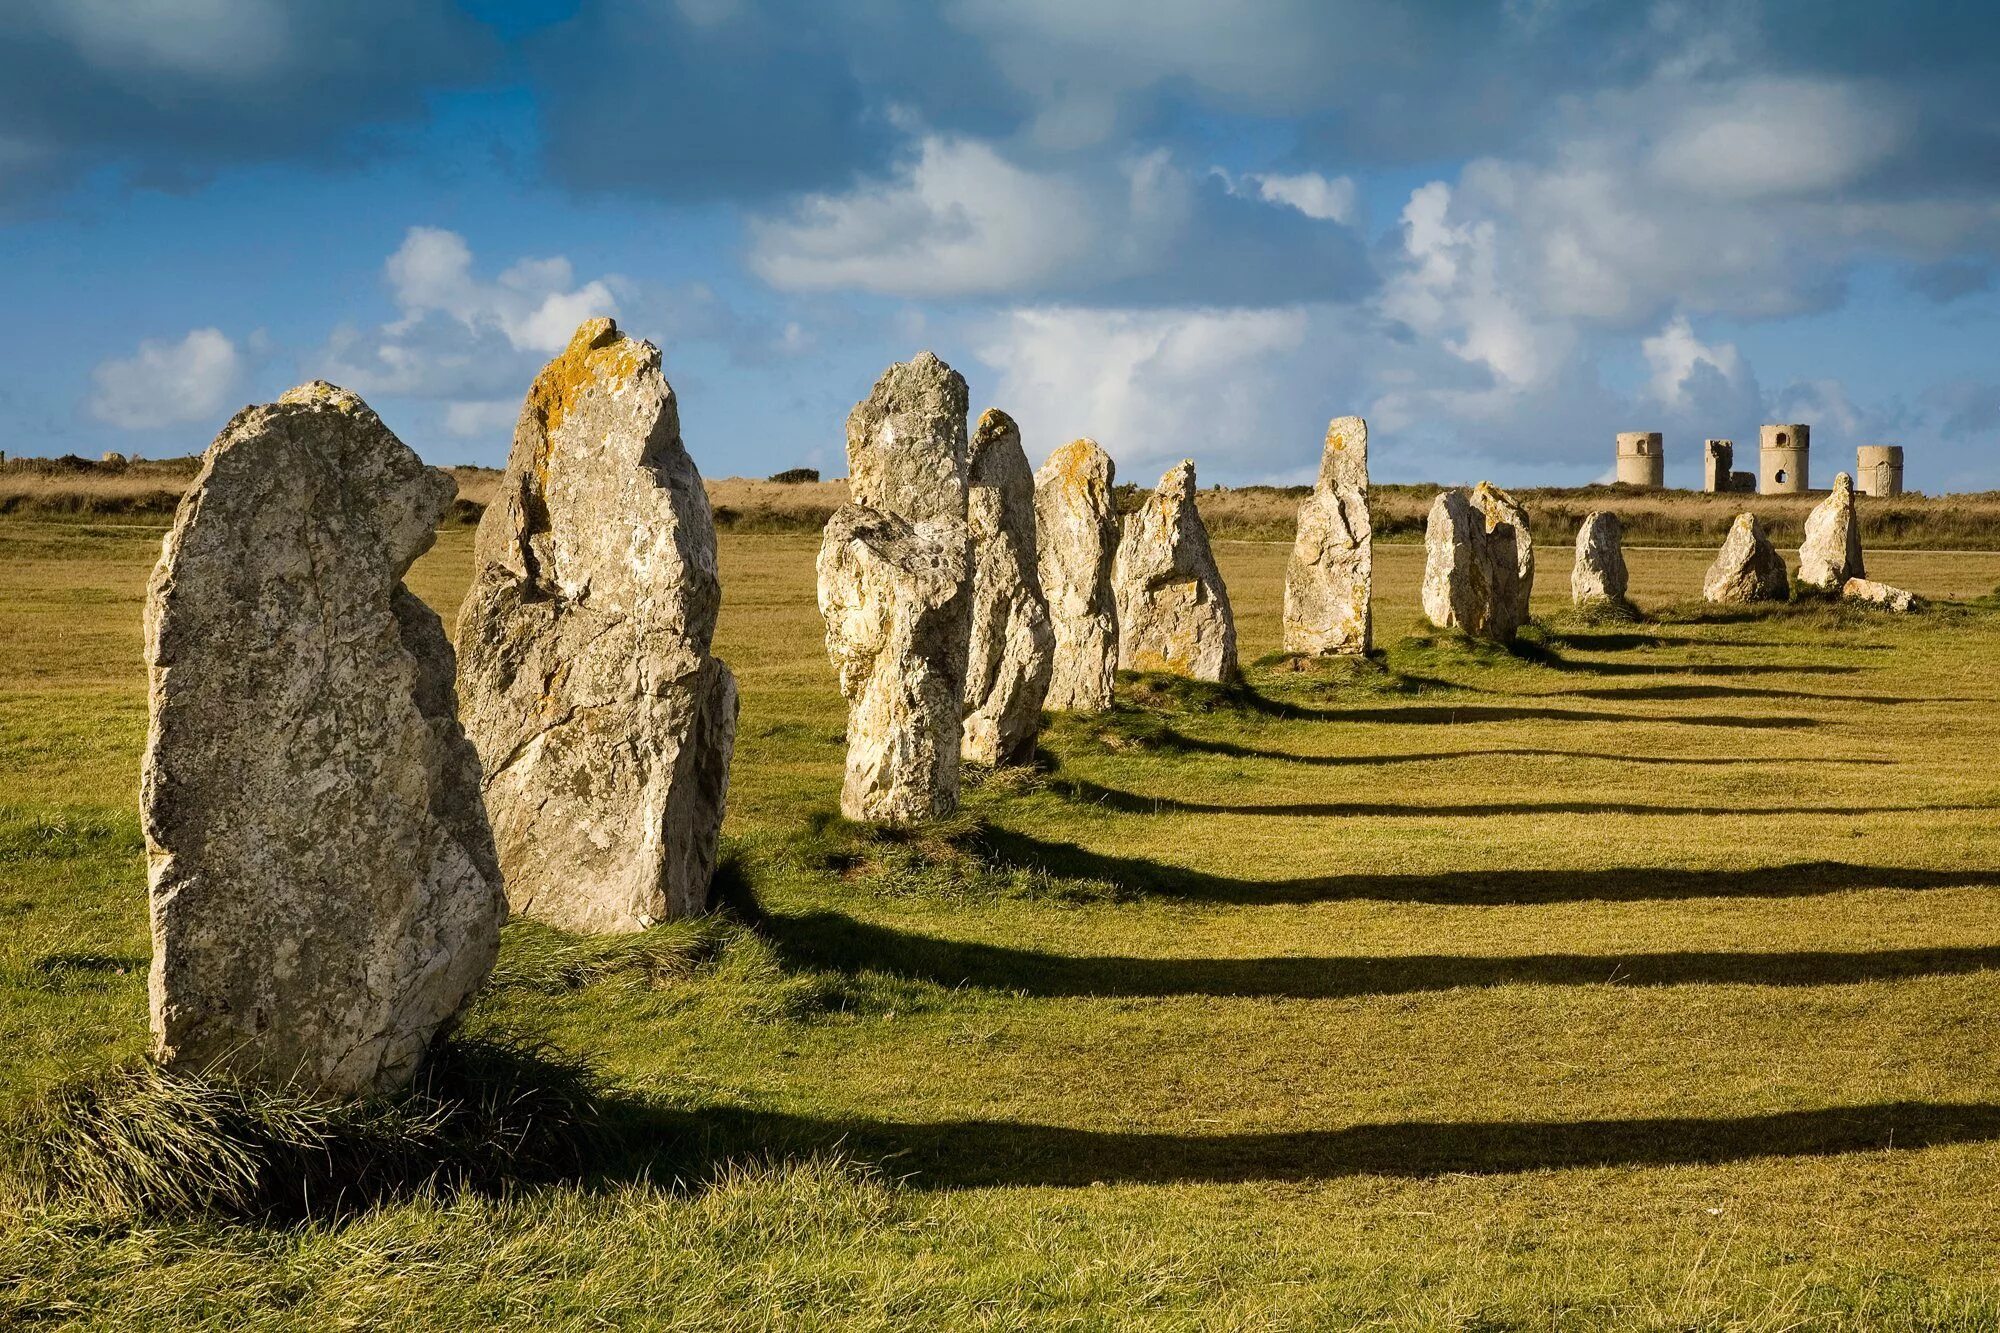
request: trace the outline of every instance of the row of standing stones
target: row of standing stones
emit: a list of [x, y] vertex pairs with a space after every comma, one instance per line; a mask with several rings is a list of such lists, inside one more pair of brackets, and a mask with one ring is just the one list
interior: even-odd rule
[[[454, 649], [437, 616], [402, 583], [455, 494], [450, 476], [421, 462], [356, 395], [318, 381], [236, 415], [212, 444], [167, 536], [148, 590], [145, 639], [151, 722], [140, 781], [155, 952], [149, 988], [156, 1054], [163, 1062], [347, 1095], [395, 1089], [490, 971], [509, 909], [570, 930], [615, 933], [707, 909], [739, 712], [734, 675], [710, 651], [721, 595], [712, 515], [654, 346], [589, 320], [529, 388], [498, 497], [481, 520]], [[966, 381], [927, 352], [886, 371], [846, 424], [851, 499], [826, 524], [816, 572], [827, 647], [849, 706], [842, 812], [854, 819], [905, 824], [956, 808], [961, 761], [993, 766], [1030, 758], [1044, 711], [1107, 710], [1120, 667], [1230, 682], [1239, 672], [1230, 601], [1196, 505], [1194, 464], [1178, 463], [1122, 527], [1112, 501], [1113, 460], [1090, 439], [1071, 442], [1031, 473], [1013, 420], [989, 409], [968, 436]], [[1317, 484], [1302, 506], [1283, 596], [1285, 650], [1315, 656], [1369, 652], [1372, 567], [1365, 421], [1343, 416], [1328, 427]], [[1423, 609], [1434, 623], [1505, 641], [1526, 621], [1535, 558], [1525, 510], [1486, 483], [1440, 495], [1429, 518]], [[1846, 478], [1809, 524], [1801, 578], [1878, 600], [1864, 573]], [[1707, 582], [1712, 601], [1786, 596], [1784, 566], [1753, 517], [1742, 516]], [[1616, 517], [1593, 514], [1578, 537], [1576, 601], [1624, 599], [1625, 573]]]

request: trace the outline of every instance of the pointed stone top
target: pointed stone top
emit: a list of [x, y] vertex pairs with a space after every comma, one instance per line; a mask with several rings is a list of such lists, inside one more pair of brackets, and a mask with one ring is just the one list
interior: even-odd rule
[[323, 407], [349, 415], [375, 415], [363, 399], [352, 392], [322, 379], [315, 379], [286, 391], [277, 401], [285, 405]]
[[1853, 496], [1854, 490], [1852, 477], [1847, 472], [1841, 472], [1836, 475], [1833, 488], [1834, 494], [1851, 500]]
[[1079, 438], [1054, 450], [1035, 475], [1038, 488], [1052, 487], [1082, 490], [1097, 489], [1108, 490], [1115, 477], [1115, 464], [1109, 455], [1091, 438]]
[[989, 408], [983, 412], [973, 433], [969, 447], [971, 458], [976, 461], [982, 452], [1010, 436], [1018, 442], [1019, 436], [1018, 426], [1009, 414], [997, 408]]
[[1323, 491], [1345, 488], [1365, 491], [1368, 485], [1367, 462], [1368, 434], [1365, 420], [1357, 416], [1342, 416], [1332, 419], [1326, 431], [1316, 489]]
[[1193, 460], [1186, 458], [1172, 467], [1163, 475], [1157, 488], [1157, 494], [1163, 498], [1185, 501], [1192, 500], [1196, 492], [1196, 472]]
[[888, 367], [846, 420], [850, 501], [919, 522], [940, 519], [964, 520], [968, 446], [966, 424], [968, 392], [964, 378], [929, 351]]
[[563, 351], [543, 368], [529, 389], [523, 412], [534, 413], [544, 433], [557, 431], [586, 389], [592, 386], [632, 379], [648, 370], [659, 371], [660, 351], [651, 343], [626, 337], [610, 317], [595, 317], [580, 324]]

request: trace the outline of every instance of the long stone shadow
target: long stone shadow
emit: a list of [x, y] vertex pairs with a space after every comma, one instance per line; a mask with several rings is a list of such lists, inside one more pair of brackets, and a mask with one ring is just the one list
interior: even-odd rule
[[1746, 699], [1792, 700], [1876, 706], [1889, 706], [1919, 703], [1981, 703], [1984, 699], [1953, 696], [1906, 696], [1829, 693], [1787, 689], [1729, 685], [1663, 683], [1659, 684], [1592, 688], [1566, 689], [1533, 694], [1534, 698], [1577, 698], [1597, 701], [1648, 700], [1680, 701]]
[[1599, 760], [1627, 764], [1669, 766], [1725, 766], [1793, 764], [1867, 766], [1892, 766], [1898, 761], [1882, 758], [1797, 756], [1654, 756], [1522, 747], [1514, 748], [1499, 747], [1378, 755], [1309, 755], [1194, 737], [1171, 727], [1161, 727], [1154, 743], [1162, 748], [1242, 759], [1257, 759], [1326, 767], [1359, 767], [1478, 758], [1550, 758], [1580, 760]]
[[[1612, 652], [1664, 647], [1696, 647], [1706, 649], [1757, 649], [1802, 648], [1808, 646], [1803, 640], [1757, 640], [1649, 633], [1644, 631], [1609, 631], [1601, 633], [1585, 631], [1550, 631], [1548, 638], [1571, 649]], [[1832, 646], [1841, 651], [1894, 652], [1894, 645], [1874, 643], [1842, 643]]]
[[1527, 721], [1583, 723], [1649, 724], [1770, 730], [1803, 730], [1822, 726], [1821, 721], [1810, 717], [1775, 715], [1691, 714], [1666, 715], [1518, 705], [1420, 705], [1380, 708], [1330, 708], [1288, 703], [1245, 690], [1242, 696], [1251, 710], [1287, 721], [1360, 722], [1375, 725], [1462, 725], [1475, 723]]
[[2000, 945], [1845, 952], [1687, 952], [1607, 955], [1555, 954], [1484, 957], [1447, 955], [1214, 958], [1158, 958], [1066, 955], [917, 934], [827, 911], [768, 915], [758, 926], [789, 967], [854, 974], [871, 970], [924, 980], [948, 988], [969, 986], [1049, 998], [1149, 998], [1180, 996], [1304, 999], [1338, 999], [1517, 985], [1615, 985], [1652, 987], [1697, 984], [1812, 986], [1971, 973], [2000, 967]]
[[992, 1187], [1081, 1187], [1099, 1183], [1140, 1184], [1300, 1182], [1368, 1175], [1421, 1179], [1447, 1174], [1495, 1175], [1558, 1169], [1719, 1165], [1759, 1159], [1903, 1151], [2000, 1139], [2000, 1105], [1904, 1101], [1729, 1116], [1533, 1121], [1422, 1121], [1360, 1124], [1334, 1129], [1201, 1134], [1091, 1130], [1050, 1124], [984, 1120], [900, 1122], [862, 1116], [821, 1118], [736, 1108], [677, 1111], [632, 1105], [622, 1113], [633, 1142], [660, 1146], [600, 1177], [713, 1178], [730, 1161], [801, 1157], [838, 1151], [876, 1164], [909, 1187], [934, 1190]]
[[1110, 855], [989, 825], [978, 835], [987, 855], [998, 864], [1114, 884], [1134, 894], [1249, 905], [1333, 901], [1411, 902], [1444, 905], [1502, 905], [1602, 901], [1664, 901], [1703, 898], [1791, 898], [1867, 889], [1920, 890], [2000, 886], [2000, 870], [1940, 870], [1817, 861], [1738, 869], [1680, 869], [1648, 867], [1487, 869], [1423, 873], [1362, 872], [1263, 880], [1217, 875], [1143, 858]]
[[1048, 783], [1048, 789], [1072, 800], [1119, 812], [1141, 814], [1187, 813], [1277, 817], [1432, 817], [1473, 818], [1555, 814], [1699, 817], [1738, 816], [1847, 818], [1896, 813], [1931, 814], [1994, 810], [1991, 805], [1853, 806], [1738, 806], [1726, 804], [1690, 805], [1585, 800], [1444, 804], [1347, 802], [1215, 803], [1133, 793], [1076, 778], [1058, 778]]

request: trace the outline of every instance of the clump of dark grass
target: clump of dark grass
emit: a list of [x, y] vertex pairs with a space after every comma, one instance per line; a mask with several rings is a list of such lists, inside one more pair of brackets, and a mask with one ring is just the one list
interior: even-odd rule
[[564, 1178], [582, 1172], [603, 1147], [600, 1082], [588, 1068], [527, 1040], [454, 1034], [438, 1041], [414, 1084], [394, 1096], [350, 1100], [300, 1088], [269, 1088], [221, 1077], [177, 1072], [143, 1061], [57, 1086], [4, 1131], [0, 1180], [15, 1182], [22, 1198], [45, 1204], [79, 1206], [126, 1218], [191, 1216], [279, 1221], [334, 1217], [421, 1193], [500, 1192], [520, 1183]]
[[490, 989], [517, 989], [552, 994], [574, 992], [601, 981], [619, 978], [656, 986], [687, 977], [719, 956], [742, 931], [742, 925], [722, 915], [712, 915], [666, 922], [642, 931], [613, 935], [578, 935], [527, 919], [514, 919], [503, 931], [500, 958], [487, 984]]

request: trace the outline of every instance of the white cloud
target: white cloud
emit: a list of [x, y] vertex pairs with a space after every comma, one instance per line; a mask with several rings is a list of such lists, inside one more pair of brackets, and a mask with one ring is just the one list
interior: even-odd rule
[[501, 273], [495, 282], [482, 282], [473, 275], [473, 256], [462, 236], [444, 229], [411, 227], [401, 247], [386, 262], [385, 269], [395, 300], [408, 322], [434, 311], [443, 312], [474, 332], [487, 327], [498, 329], [515, 349], [551, 353], [564, 347], [577, 325], [594, 316], [616, 316], [619, 304], [605, 278], [578, 286], [568, 258], [523, 259]]
[[1651, 371], [1650, 392], [1656, 401], [1668, 407], [1687, 407], [1690, 401], [1689, 382], [1699, 367], [1709, 367], [1726, 382], [1736, 383], [1744, 379], [1745, 367], [1736, 347], [1729, 343], [1705, 344], [1696, 337], [1686, 316], [1676, 316], [1656, 334], [1642, 340], [1641, 349]]
[[1020, 420], [1034, 461], [1062, 443], [1082, 435], [1096, 439], [1118, 460], [1122, 478], [1151, 485], [1164, 467], [1185, 456], [1240, 476], [1245, 468], [1296, 471], [1293, 463], [1312, 451], [1287, 438], [1277, 406], [1307, 378], [1296, 374], [1294, 358], [1307, 348], [1308, 315], [1302, 310], [1116, 310], [1052, 307], [1012, 310], [980, 331], [974, 353], [1000, 375], [993, 396]]
[[1651, 173], [1665, 185], [1685, 192], [1748, 199], [1821, 193], [1844, 186], [1881, 161], [1908, 135], [1911, 119], [1899, 108], [1855, 85], [1815, 79], [1757, 77], [1722, 87], [1711, 95], [1677, 103], [1651, 156]]
[[504, 440], [510, 437], [521, 409], [518, 401], [511, 399], [456, 401], [447, 403], [443, 421], [446, 434], [462, 439], [497, 438]]
[[198, 422], [215, 422], [243, 373], [242, 359], [235, 344], [217, 328], [194, 329], [178, 342], [144, 340], [134, 357], [102, 361], [93, 372], [95, 389], [88, 406], [96, 418], [123, 429], [142, 430]]
[[767, 282], [791, 290], [856, 289], [927, 299], [1033, 287], [1083, 258], [1097, 237], [1099, 205], [1076, 183], [1019, 168], [977, 141], [929, 136], [922, 140], [917, 155], [893, 180], [861, 186], [847, 195], [812, 195], [788, 219], [752, 219], [750, 267]]
[[182, 74], [232, 82], [259, 78], [289, 63], [296, 53], [296, 42], [284, 6], [274, 0], [33, 0], [41, 21], [68, 38], [94, 64], [113, 71], [140, 72], [163, 69]]
[[1316, 220], [1348, 223], [1354, 219], [1357, 192], [1354, 181], [1346, 175], [1330, 178], [1309, 172], [1294, 175], [1252, 174], [1244, 178], [1253, 184], [1264, 201], [1286, 205]]

